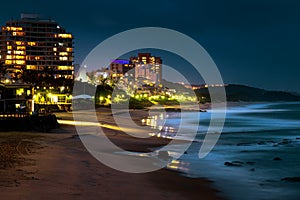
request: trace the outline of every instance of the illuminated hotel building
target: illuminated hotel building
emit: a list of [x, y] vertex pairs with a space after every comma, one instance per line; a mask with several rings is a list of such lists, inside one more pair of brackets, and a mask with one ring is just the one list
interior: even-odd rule
[[50, 19], [40, 19], [39, 15], [33, 14], [21, 14], [21, 20], [10, 20], [2, 27], [0, 35], [0, 60], [3, 67], [14, 75], [16, 80], [20, 79], [26, 82], [34, 83], [38, 86], [63, 85], [73, 80], [74, 76], [73, 53], [73, 35], [69, 33], [56, 22]]
[[152, 83], [155, 84], [160, 84], [162, 79], [162, 59], [159, 57], [151, 56], [151, 54], [149, 53], [138, 53], [138, 57], [131, 57], [130, 60], [135, 66], [135, 78], [137, 82], [144, 84]]
[[134, 68], [134, 66], [129, 60], [121, 59], [115, 59], [110, 62], [109, 71], [110, 77], [113, 79], [117, 80], [121, 77], [127, 76], [130, 75], [132, 76], [134, 71], [135, 70], [129, 71]]

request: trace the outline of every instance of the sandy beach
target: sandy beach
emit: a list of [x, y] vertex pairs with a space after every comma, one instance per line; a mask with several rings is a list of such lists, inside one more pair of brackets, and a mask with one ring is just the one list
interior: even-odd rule
[[[97, 160], [90, 154], [86, 150], [78, 137], [74, 126], [66, 125], [62, 125], [59, 129], [52, 130], [51, 133], [1, 132], [0, 135], [1, 159], [0, 170], [0, 177], [1, 199], [126, 199], [217, 199], [221, 199], [218, 195], [217, 190], [211, 188], [211, 182], [204, 179], [194, 179], [185, 177], [178, 173], [164, 169], [153, 172], [141, 174], [134, 174], [117, 171], [104, 165]], [[159, 138], [137, 139], [115, 130], [106, 129], [105, 134], [116, 144], [126, 150], [142, 152], [150, 151], [150, 148], [157, 147], [167, 144], [170, 140]], [[104, 121], [113, 124], [110, 113], [106, 110], [102, 110], [99, 122]], [[134, 111], [130, 114], [137, 122], [148, 113], [145, 111]], [[67, 119], [71, 117], [70, 113], [62, 113], [57, 115], [61, 119]]]

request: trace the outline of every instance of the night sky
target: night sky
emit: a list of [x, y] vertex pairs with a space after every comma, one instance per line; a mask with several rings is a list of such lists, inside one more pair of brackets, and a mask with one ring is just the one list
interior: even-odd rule
[[[79, 1], [75, 0], [71, 1], [51, 0], [53, 1], [27, 0], [25, 1], [6, 1], [1, 3], [0, 14], [0, 24], [2, 25], [11, 18], [20, 19], [20, 13], [38, 13], [48, 18], [49, 16], [75, 36], [75, 62], [80, 64], [90, 51], [103, 40], [115, 34], [132, 28], [153, 26], [173, 29], [181, 32], [193, 38], [203, 46], [217, 64], [225, 83], [239, 83], [266, 89], [296, 91], [300, 93], [300, 1], [296, 0], [214, 0], [181, 1], [177, 0], [121, 1]], [[184, 66], [184, 62], [174, 62], [171, 56], [162, 54], [163, 61], [169, 65]], [[197, 77], [192, 78], [191, 83], [198, 83]]]

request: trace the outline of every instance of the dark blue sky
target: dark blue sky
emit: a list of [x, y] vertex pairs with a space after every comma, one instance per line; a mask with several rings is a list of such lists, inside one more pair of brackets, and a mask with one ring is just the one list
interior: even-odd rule
[[[300, 4], [299, 0], [200, 0], [196, 1], [162, 0], [142, 1], [138, 0], [130, 1], [75, 1], [68, 1], [54, 0], [50, 1], [28, 0], [26, 1], [7, 1], [1, 4], [0, 13], [0, 21], [2, 25], [11, 18], [18, 19], [21, 12], [38, 13], [47, 17], [50, 16], [75, 36], [75, 63], [81, 63], [85, 57], [98, 43], [115, 34], [133, 28], [150, 26], [170, 28], [181, 32], [191, 37], [200, 43], [208, 52], [216, 63], [226, 83], [240, 83], [267, 89], [296, 91], [300, 92]], [[162, 57], [166, 63], [172, 64], [172, 58]], [[195, 78], [192, 83], [198, 83]]]

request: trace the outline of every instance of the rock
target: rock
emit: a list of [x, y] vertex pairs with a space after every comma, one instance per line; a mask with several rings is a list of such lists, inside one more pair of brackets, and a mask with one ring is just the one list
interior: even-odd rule
[[241, 164], [230, 162], [225, 162], [224, 165], [227, 166], [243, 166]]
[[252, 168], [248, 171], [255, 171], [255, 168]]
[[71, 138], [74, 139], [80, 139], [79, 136], [80, 135], [72, 135]]
[[238, 143], [237, 146], [249, 146], [253, 144], [250, 143]]
[[251, 151], [246, 150], [243, 150], [239, 152], [243, 153], [247, 153]]
[[273, 158], [274, 161], [278, 161], [283, 160], [279, 157], [277, 157]]
[[267, 143], [263, 141], [256, 143], [259, 145], [265, 145]]
[[244, 164], [244, 162], [240, 161], [232, 161], [232, 163], [237, 164]]
[[172, 158], [171, 155], [170, 157], [168, 151], [159, 151], [158, 154], [158, 158], [164, 160], [168, 160]]
[[284, 141], [277, 144], [282, 145], [290, 144], [292, 142], [290, 141]]
[[286, 178], [282, 178], [281, 181], [285, 181], [296, 182], [300, 182], [300, 177], [284, 177]]

